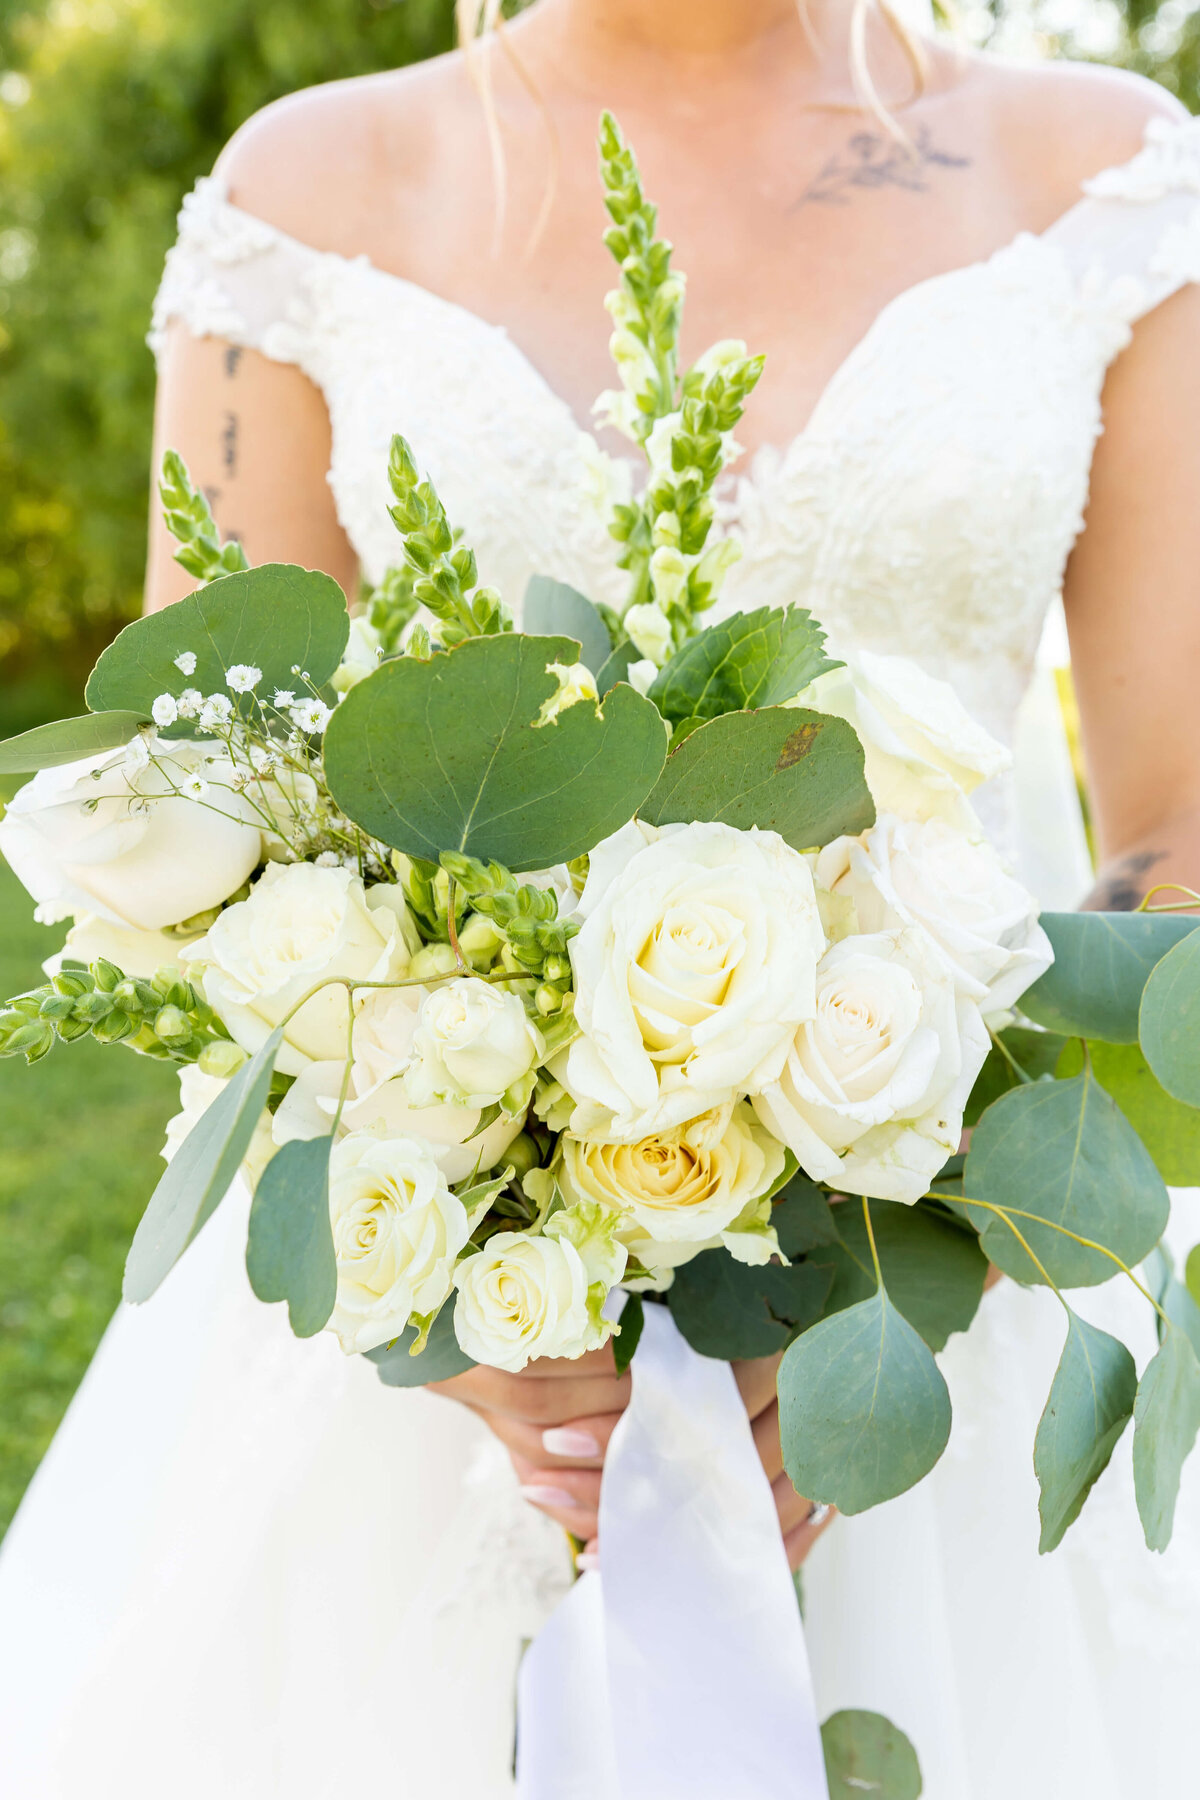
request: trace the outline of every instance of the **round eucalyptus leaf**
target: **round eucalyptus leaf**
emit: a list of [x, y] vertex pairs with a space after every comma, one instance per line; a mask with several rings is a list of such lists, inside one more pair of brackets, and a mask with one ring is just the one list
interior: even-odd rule
[[1035, 1438], [1034, 1465], [1040, 1489], [1041, 1553], [1054, 1549], [1079, 1514], [1094, 1483], [1109, 1462], [1113, 1449], [1132, 1416], [1137, 1387], [1136, 1367], [1126, 1345], [1068, 1311], [1067, 1337]]
[[778, 1377], [780, 1431], [785, 1469], [796, 1490], [812, 1500], [834, 1504], [845, 1514], [857, 1514], [896, 1496], [918, 1483], [938, 1461], [950, 1436], [951, 1408], [946, 1384], [927, 1345], [880, 1289], [869, 1299], [825, 1319], [797, 1338], [784, 1354]]
[[[1094, 1077], [1111, 1097], [1141, 1138], [1167, 1185], [1185, 1187], [1200, 1186], [1200, 1109], [1185, 1104], [1165, 1092], [1138, 1045], [1112, 1044], [1098, 1040], [1090, 1043], [1087, 1049]], [[1057, 1066], [1058, 1077], [1066, 1078], [1082, 1072], [1085, 1053], [1079, 1040], [1067, 1040]]]
[[332, 794], [349, 817], [397, 850], [435, 862], [449, 850], [499, 862], [515, 873], [544, 868], [586, 852], [631, 819], [662, 771], [666, 750], [664, 725], [654, 705], [625, 684], [612, 688], [601, 705], [583, 699], [549, 716], [561, 683], [553, 668], [577, 661], [578, 644], [569, 638], [508, 634], [472, 639], [426, 660], [407, 656], [386, 663], [351, 690], [333, 716], [325, 736], [325, 772]]
[[337, 1271], [329, 1209], [329, 1164], [333, 1141], [331, 1136], [291, 1140], [276, 1152], [259, 1179], [251, 1204], [246, 1257], [247, 1271], [254, 1294], [264, 1302], [288, 1302], [290, 1327], [298, 1338], [311, 1337], [324, 1328], [333, 1312], [337, 1294]]
[[[988, 1264], [972, 1225], [929, 1205], [871, 1201], [871, 1219], [885, 1284], [891, 1301], [934, 1351], [940, 1351], [951, 1334], [968, 1330], [981, 1301]], [[830, 1315], [871, 1296], [876, 1285], [862, 1207], [847, 1201], [831, 1209], [840, 1239], [835, 1249], [814, 1252], [814, 1260], [832, 1264], [833, 1284], [824, 1310]]]
[[1055, 959], [1050, 969], [1021, 996], [1020, 1010], [1037, 1024], [1064, 1035], [1124, 1043], [1138, 1042], [1138, 1016], [1142, 993], [1152, 969], [1176, 944], [1196, 928], [1198, 920], [1177, 915], [1085, 912], [1041, 914], [1041, 923], [1052, 943]]
[[1159, 961], [1146, 983], [1140, 1011], [1140, 1042], [1148, 1064], [1167, 1093], [1190, 1107], [1200, 1108], [1200, 934], [1194, 931], [1179, 942]]
[[454, 1328], [456, 1296], [452, 1296], [443, 1306], [430, 1330], [425, 1349], [414, 1357], [410, 1350], [417, 1337], [417, 1327], [409, 1325], [395, 1342], [366, 1352], [367, 1359], [374, 1363], [380, 1380], [387, 1386], [409, 1388], [449, 1379], [477, 1365], [460, 1349]]
[[750, 1266], [738, 1262], [723, 1248], [705, 1251], [678, 1269], [667, 1298], [672, 1316], [682, 1335], [699, 1354], [726, 1361], [765, 1357], [780, 1353], [796, 1333], [813, 1325], [821, 1316], [832, 1281], [832, 1268], [803, 1259], [786, 1267], [776, 1264]]
[[917, 1754], [903, 1731], [879, 1714], [854, 1708], [837, 1712], [822, 1724], [821, 1732], [830, 1800], [904, 1800], [918, 1800], [924, 1788]]
[[[1161, 1237], [1170, 1211], [1164, 1182], [1138, 1135], [1088, 1069], [1076, 1078], [1026, 1085], [1001, 1097], [986, 1111], [975, 1130], [964, 1173], [964, 1203], [989, 1259], [1020, 1282], [1040, 1283], [1043, 1278], [1016, 1236], [1019, 1230], [1056, 1285], [1067, 1287], [1096, 1285], [1111, 1279], [1118, 1269], [1110, 1257], [1063, 1234], [1055, 1225], [1105, 1247], [1132, 1268], [1148, 1255]], [[1013, 1210], [1015, 1230], [1001, 1217], [973, 1203], [979, 1201]]]

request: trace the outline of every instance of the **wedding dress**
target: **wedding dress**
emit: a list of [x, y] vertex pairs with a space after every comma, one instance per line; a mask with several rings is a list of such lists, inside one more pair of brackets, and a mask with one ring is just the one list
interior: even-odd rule
[[[435, 1395], [384, 1389], [367, 1361], [343, 1358], [331, 1337], [297, 1344], [281, 1312], [253, 1301], [241, 1267], [245, 1203], [232, 1195], [152, 1303], [117, 1316], [11, 1530], [0, 1564], [0, 1793], [4, 1800], [271, 1800], [343, 1800], [347, 1792], [485, 1800], [511, 1795], [512, 1703], [517, 1656], [569, 1579], [560, 1533], [520, 1501], [501, 1450], [471, 1417]], [[921, 282], [890, 302], [835, 375], [792, 444], [760, 453], [727, 493], [723, 512], [746, 546], [723, 599], [728, 608], [803, 602], [825, 622], [834, 643], [915, 656], [1001, 738], [1027, 737], [1015, 777], [983, 795], [989, 827], [1054, 905], [1070, 904], [1087, 883], [1060, 726], [1043, 688], [1021, 718], [1043, 627], [1082, 519], [1105, 373], [1138, 319], [1200, 273], [1200, 123], [1153, 123], [1137, 158], [1089, 183], [1081, 201], [1042, 236], [1023, 234], [988, 260]], [[827, 1532], [804, 1571], [809, 1647], [822, 1713], [854, 1705], [886, 1711], [917, 1743], [931, 1800], [1161, 1800], [1197, 1790], [1194, 1700], [1200, 1688], [1200, 1466], [1187, 1469], [1173, 1548], [1157, 1559], [1140, 1544], [1127, 1437], [1060, 1551], [1040, 1560], [1031, 1442], [1062, 1342], [1061, 1316], [1051, 1296], [1003, 1281], [941, 1358], [955, 1404], [950, 1450], [916, 1491]], [[384, 480], [390, 434], [403, 430], [478, 555], [483, 576], [517, 601], [533, 571], [561, 577], [601, 600], [621, 597], [602, 505], [619, 475], [504, 330], [361, 259], [317, 253], [234, 207], [211, 179], [187, 200], [155, 315], [157, 336], [173, 321], [299, 366], [324, 393], [332, 423], [331, 483], [340, 517], [372, 582], [397, 557]], [[1143, 1362], [1154, 1339], [1146, 1304], [1118, 1288], [1081, 1297], [1081, 1310], [1119, 1331]], [[1176, 1196], [1175, 1249], [1200, 1238], [1194, 1195]]]

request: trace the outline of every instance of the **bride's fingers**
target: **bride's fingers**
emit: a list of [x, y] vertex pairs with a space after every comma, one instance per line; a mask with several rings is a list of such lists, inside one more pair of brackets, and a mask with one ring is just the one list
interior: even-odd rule
[[596, 1415], [619, 1414], [628, 1404], [632, 1386], [628, 1374], [619, 1378], [612, 1374], [541, 1377], [527, 1372], [517, 1375], [480, 1365], [446, 1382], [430, 1383], [429, 1388], [481, 1411], [523, 1421], [542, 1429], [562, 1425]]
[[778, 1402], [772, 1401], [752, 1422], [752, 1433], [756, 1448], [768, 1478], [773, 1483], [783, 1470], [783, 1463], [779, 1432]]
[[479, 1415], [510, 1451], [534, 1463], [543, 1463], [547, 1466], [573, 1466], [600, 1469], [611, 1434], [621, 1416], [618, 1411], [605, 1415], [593, 1415], [545, 1428], [496, 1413]]
[[511, 1453], [511, 1461], [519, 1479], [522, 1495], [528, 1502], [547, 1514], [574, 1536], [586, 1540], [596, 1537], [598, 1529], [598, 1509], [601, 1477], [598, 1471], [546, 1466]]
[[777, 1372], [781, 1358], [777, 1356], [747, 1361], [736, 1362], [731, 1365], [749, 1417], [753, 1420], [775, 1401]]
[[807, 1499], [796, 1494], [786, 1474], [782, 1474], [771, 1484], [789, 1564], [793, 1571], [801, 1566], [815, 1543], [837, 1515], [835, 1509], [814, 1511], [812, 1503]]

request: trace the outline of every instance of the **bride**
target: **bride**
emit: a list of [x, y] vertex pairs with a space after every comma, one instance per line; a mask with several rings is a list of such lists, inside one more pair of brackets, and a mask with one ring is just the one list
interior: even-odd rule
[[[156, 313], [159, 449], [176, 446], [253, 562], [285, 560], [376, 583], [398, 553], [383, 480], [390, 433], [405, 431], [493, 582], [515, 600], [534, 570], [619, 602], [620, 580], [597, 500], [623, 472], [588, 429], [591, 401], [608, 380], [600, 302], [608, 285], [593, 141], [602, 105], [621, 118], [691, 282], [685, 350], [738, 332], [768, 359], [743, 432], [748, 454], [724, 507], [747, 552], [727, 586], [727, 606], [810, 605], [839, 643], [915, 655], [1000, 736], [1012, 739], [1047, 612], [1063, 589], [1103, 868], [1090, 904], [1127, 908], [1150, 883], [1200, 879], [1200, 764], [1189, 727], [1199, 649], [1200, 479], [1200, 128], [1148, 83], [1095, 68], [1014, 68], [915, 33], [878, 0], [579, 0], [542, 0], [498, 32], [494, 0], [467, 0], [468, 54], [300, 94], [253, 119], [186, 203]], [[254, 1303], [238, 1266], [243, 1222], [229, 1203], [148, 1307], [115, 1320], [0, 1558], [0, 1791], [7, 1800], [332, 1799], [357, 1790], [487, 1800], [511, 1794], [512, 1698], [517, 1656], [570, 1577], [561, 1531], [592, 1538], [603, 1448], [628, 1392], [604, 1356], [512, 1377], [479, 1369], [436, 1392], [386, 1390], [363, 1359], [342, 1359], [328, 1338], [298, 1345], [275, 1310]], [[1140, 1547], [1125, 1445], [1057, 1555], [1039, 1561], [1031, 1437], [1061, 1343], [1051, 1297], [1001, 1281], [943, 1359], [957, 1418], [949, 1454], [920, 1488], [875, 1512], [825, 1528], [781, 1475], [769, 1366], [738, 1371], [793, 1563], [803, 1562], [810, 1650], [821, 1706], [882, 1709], [919, 1747], [929, 1800], [1163, 1800], [1195, 1788], [1194, 1698], [1200, 1673], [1200, 1480], [1186, 1476], [1174, 1549], [1157, 1560]], [[1063, 746], [1041, 728], [1033, 768], [989, 795], [988, 827], [1058, 904], [1083, 892], [1069, 855], [1079, 823], [1052, 803]], [[156, 529], [147, 595], [159, 608], [190, 586]], [[1106, 1291], [1084, 1309], [1109, 1321], [1127, 1302]], [[1200, 1235], [1200, 1220], [1176, 1219], [1176, 1247]], [[1148, 1349], [1140, 1314], [1120, 1332]]]

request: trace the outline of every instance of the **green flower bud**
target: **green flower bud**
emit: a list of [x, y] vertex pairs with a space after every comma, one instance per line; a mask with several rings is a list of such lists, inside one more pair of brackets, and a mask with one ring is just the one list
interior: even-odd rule
[[467, 958], [479, 967], [488, 967], [504, 942], [503, 935], [490, 920], [480, 913], [471, 913], [458, 932], [460, 947]]
[[112, 998], [116, 1007], [129, 1014], [140, 1014], [144, 1009], [144, 1004], [137, 985], [133, 980], [124, 979], [112, 991]]
[[547, 957], [544, 967], [544, 974], [547, 981], [554, 983], [568, 982], [571, 978], [572, 971], [569, 959], [561, 955], [553, 954]]
[[100, 1021], [93, 1026], [93, 1034], [97, 1041], [103, 1044], [112, 1044], [120, 1042], [134, 1035], [140, 1028], [140, 1021], [119, 1008], [114, 1008], [107, 1018]]
[[124, 978], [123, 971], [102, 957], [91, 965], [91, 973], [99, 991], [111, 994]]
[[88, 1022], [74, 1017], [56, 1021], [55, 1028], [58, 1036], [63, 1042], [70, 1043], [90, 1034], [92, 1028]]
[[62, 971], [53, 978], [53, 986], [58, 994], [72, 999], [76, 999], [93, 990], [93, 985], [89, 976], [71, 971]]
[[197, 1060], [197, 1065], [204, 1074], [225, 1080], [235, 1074], [249, 1060], [246, 1052], [237, 1043], [221, 1038], [206, 1045]]
[[43, 1000], [39, 1009], [39, 1016], [52, 1022], [72, 1017], [76, 1000], [70, 996], [52, 992]]
[[[20, 1023], [5, 1030], [0, 1041], [4, 1054], [24, 1053], [29, 1058], [31, 1051], [44, 1055], [41, 1045], [48, 1047], [53, 1041], [53, 1030], [47, 1023], [26, 1019], [23, 1015], [18, 1015]], [[12, 1017], [9, 1013], [5, 1018]]]
[[176, 1006], [167, 1004], [156, 1014], [154, 1021], [154, 1032], [157, 1037], [168, 1044], [186, 1043], [192, 1036], [191, 1023], [183, 1012]]
[[78, 1019], [92, 1025], [106, 1018], [113, 1009], [113, 1004], [110, 994], [97, 990], [81, 997], [74, 1005], [74, 1016]]
[[540, 1157], [537, 1145], [527, 1133], [522, 1132], [511, 1143], [505, 1153], [505, 1162], [510, 1165], [519, 1179], [540, 1163]]
[[548, 1017], [558, 1012], [562, 1001], [562, 995], [554, 988], [544, 983], [537, 988], [535, 995], [535, 1002], [538, 1012], [544, 1017]]
[[436, 943], [423, 946], [413, 957], [409, 966], [409, 975], [421, 980], [453, 974], [458, 966], [454, 953], [449, 944]]

